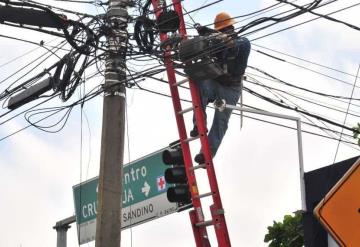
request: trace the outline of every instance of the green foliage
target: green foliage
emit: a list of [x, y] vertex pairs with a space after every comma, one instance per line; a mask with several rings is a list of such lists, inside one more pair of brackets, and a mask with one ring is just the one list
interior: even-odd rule
[[359, 136], [360, 132], [360, 122], [359, 124], [358, 122], [356, 127], [353, 127], [353, 138], [356, 139], [357, 139], [359, 147], [360, 145], [360, 140]]
[[269, 247], [302, 247], [304, 244], [304, 237], [302, 221], [302, 211], [298, 211], [294, 213], [294, 216], [290, 215], [285, 215], [283, 221], [284, 222], [278, 222], [274, 221], [273, 226], [268, 226], [268, 233], [265, 235], [264, 242], [269, 243]]

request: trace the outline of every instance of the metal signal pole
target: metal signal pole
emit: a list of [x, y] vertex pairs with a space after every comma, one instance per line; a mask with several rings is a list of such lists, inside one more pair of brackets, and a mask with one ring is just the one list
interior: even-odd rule
[[125, 61], [126, 56], [128, 35], [126, 31], [128, 19], [127, 7], [130, 1], [128, 0], [110, 0], [107, 15], [109, 26], [107, 37], [107, 56], [106, 60], [103, 111], [102, 136], [101, 145], [100, 168], [99, 178], [98, 197], [97, 223], [96, 230], [96, 247], [119, 247], [121, 238], [122, 179], [123, 167], [124, 142], [125, 120], [125, 92], [125, 82], [126, 78]]

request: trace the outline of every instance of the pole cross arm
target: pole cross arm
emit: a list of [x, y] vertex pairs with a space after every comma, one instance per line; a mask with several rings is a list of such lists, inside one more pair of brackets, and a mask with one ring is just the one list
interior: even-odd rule
[[59, 221], [58, 221], [53, 228], [54, 229], [56, 230], [57, 234], [57, 247], [67, 247], [67, 231], [71, 226], [69, 225], [73, 223], [77, 220], [76, 219], [75, 215]]
[[54, 227], [53, 225], [53, 229], [57, 230], [60, 229], [67, 229], [71, 227], [70, 224], [74, 223], [75, 221], [76, 223], [76, 219], [75, 215], [70, 217], [69, 217], [65, 219], [61, 220], [57, 222], [56, 223]]

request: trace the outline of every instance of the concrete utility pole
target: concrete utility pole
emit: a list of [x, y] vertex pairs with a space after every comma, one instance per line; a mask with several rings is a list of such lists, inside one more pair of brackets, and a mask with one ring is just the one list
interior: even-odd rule
[[96, 234], [96, 241], [95, 243], [97, 247], [119, 247], [121, 238], [122, 177], [123, 169], [124, 138], [125, 122], [125, 87], [124, 85], [126, 78], [125, 62], [127, 47], [126, 47], [128, 36], [126, 31], [128, 18], [127, 7], [131, 1], [127, 0], [110, 0], [107, 15], [108, 21], [110, 28], [107, 38], [108, 50], [106, 61], [103, 109], [103, 117], [99, 179], [98, 198], [98, 204]]

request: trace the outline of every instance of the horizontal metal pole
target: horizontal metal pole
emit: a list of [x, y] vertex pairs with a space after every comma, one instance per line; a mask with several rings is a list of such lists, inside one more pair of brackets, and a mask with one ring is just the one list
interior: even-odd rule
[[189, 79], [184, 79], [174, 84], [174, 86], [179, 86], [189, 81]]
[[178, 114], [181, 115], [185, 113], [190, 112], [194, 110], [194, 107], [189, 107], [189, 108], [179, 111]]
[[210, 192], [196, 196], [198, 198], [202, 198], [213, 195], [213, 193], [211, 192]]
[[281, 114], [264, 111], [254, 109], [243, 107], [234, 106], [234, 105], [225, 104], [224, 108], [236, 110], [258, 114], [270, 116], [280, 118], [292, 120], [296, 121], [301, 119], [298, 117], [297, 117]]

